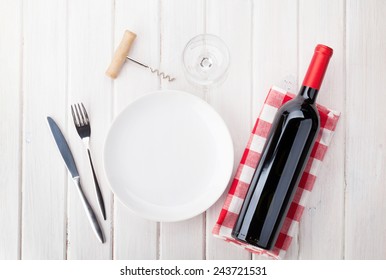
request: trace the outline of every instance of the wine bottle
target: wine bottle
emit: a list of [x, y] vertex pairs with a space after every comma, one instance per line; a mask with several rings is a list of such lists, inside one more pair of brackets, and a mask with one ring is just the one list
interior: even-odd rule
[[239, 215], [231, 235], [238, 240], [268, 250], [272, 249], [277, 239], [280, 230], [289, 208], [313, 146], [320, 127], [319, 113], [316, 108], [315, 102], [333, 50], [325, 45], [317, 45], [313, 56], [299, 93], [295, 98], [281, 106], [276, 114], [248, 190]]

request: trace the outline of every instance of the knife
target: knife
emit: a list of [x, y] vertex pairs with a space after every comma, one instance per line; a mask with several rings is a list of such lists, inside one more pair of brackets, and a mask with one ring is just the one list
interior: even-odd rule
[[51, 117], [47, 117], [48, 124], [58, 148], [67, 168], [77, 189], [88, 218], [93, 230], [101, 243], [105, 242], [104, 234], [96, 216], [82, 189], [80, 181], [80, 177], [71, 151], [65, 138], [60, 129], [56, 123]]

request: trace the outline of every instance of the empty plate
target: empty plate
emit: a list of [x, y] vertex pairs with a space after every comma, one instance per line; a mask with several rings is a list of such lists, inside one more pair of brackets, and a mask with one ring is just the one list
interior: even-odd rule
[[223, 193], [228, 183], [232, 173], [234, 159], [233, 146], [229, 132], [223, 120], [212, 107], [199, 98], [187, 93], [177, 91], [165, 90], [148, 94], [131, 103], [115, 120], [111, 127], [106, 139], [104, 153], [104, 168], [112, 190], [119, 200], [135, 213], [147, 219], [158, 221], [178, 221], [190, 218], [203, 212], [211, 206]]

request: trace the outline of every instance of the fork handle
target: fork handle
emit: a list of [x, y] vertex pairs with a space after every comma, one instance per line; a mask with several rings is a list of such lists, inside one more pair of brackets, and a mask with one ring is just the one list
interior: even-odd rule
[[105, 242], [105, 238], [101, 227], [95, 214], [82, 189], [79, 176], [73, 178], [74, 183], [76, 186], [88, 218], [93, 230], [97, 236], [100, 242], [103, 243]]
[[97, 199], [99, 206], [100, 209], [104, 220], [106, 220], [106, 213], [104, 201], [101, 191], [96, 174], [93, 164], [91, 156], [90, 150], [91, 149], [87, 148], [88, 155], [92, 171], [93, 175]]

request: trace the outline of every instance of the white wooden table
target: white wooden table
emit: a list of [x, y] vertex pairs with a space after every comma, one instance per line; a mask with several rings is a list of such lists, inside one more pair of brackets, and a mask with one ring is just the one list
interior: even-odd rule
[[[287, 259], [386, 259], [386, 253], [386, 147], [385, 143], [386, 95], [383, 90], [386, 72], [386, 1], [334, 0], [277, 0], [273, 1], [231, 0], [37, 0], [0, 0], [0, 259], [252, 259], [251, 254], [212, 237], [211, 231], [223, 202], [224, 196], [205, 213], [187, 221], [175, 223], [159, 223], [147, 221], [132, 214], [111, 193], [102, 169], [102, 150], [107, 131], [115, 116], [133, 100], [150, 91], [169, 88], [183, 90], [202, 97], [202, 91], [189, 85], [183, 76], [181, 57], [183, 48], [190, 38], [201, 33], [212, 33], [222, 37], [231, 51], [231, 64], [228, 78], [220, 87], [211, 90], [209, 103], [222, 115], [230, 130], [234, 141], [236, 167], [269, 87], [289, 74], [302, 79], [316, 43], [324, 43], [333, 47], [334, 54], [318, 101], [343, 113], [339, 125], [300, 225], [299, 233], [287, 255]], [[83, 178], [85, 191], [96, 208], [92, 179], [86, 155], [71, 120], [69, 105], [80, 101], [85, 104], [92, 119], [91, 147], [108, 210], [108, 221], [102, 224], [108, 241], [103, 245], [98, 242], [90, 228], [77, 194], [58, 154], [45, 121], [47, 115], [53, 116], [64, 130]], [[146, 70], [132, 63], [126, 64], [118, 79], [112, 82], [104, 73], [125, 28], [139, 34], [131, 51], [132, 56], [177, 76], [177, 81], [170, 83], [159, 79]]]

